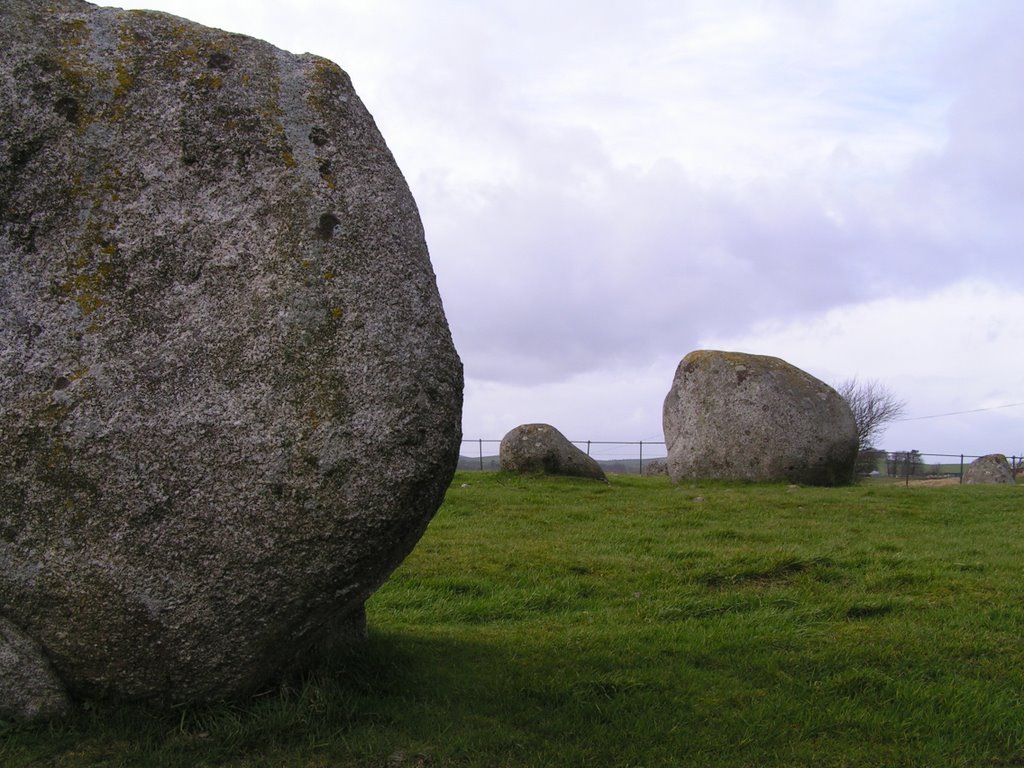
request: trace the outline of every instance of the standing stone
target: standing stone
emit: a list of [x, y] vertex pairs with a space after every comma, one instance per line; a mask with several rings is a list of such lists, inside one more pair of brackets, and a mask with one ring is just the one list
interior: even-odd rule
[[680, 363], [664, 405], [663, 416], [669, 476], [675, 481], [709, 479], [802, 483], [810, 485], [838, 485], [852, 482], [858, 442], [855, 422], [847, 403], [831, 387], [779, 358], [733, 352], [701, 350], [689, 353]]
[[[279, 677], [341, 632], [361, 632], [362, 605], [417, 542], [451, 482], [460, 443], [462, 367], [451, 341], [414, 200], [381, 135], [341, 68], [319, 57], [286, 53], [258, 40], [206, 28], [167, 14], [99, 8], [79, 0], [4, 0], [0, 10], [0, 611], [0, 657], [37, 653], [38, 693], [65, 686], [71, 696], [188, 701], [243, 695]], [[25, 701], [5, 701], [0, 710], [17, 711]]]
[[992, 454], [976, 458], [964, 471], [963, 484], [1015, 484], [1014, 473], [1005, 455], [1001, 454]]
[[523, 473], [539, 473], [574, 476], [607, 481], [605, 473], [597, 462], [570, 442], [564, 435], [549, 424], [527, 424], [518, 426], [505, 435], [500, 444], [500, 466], [503, 471]]

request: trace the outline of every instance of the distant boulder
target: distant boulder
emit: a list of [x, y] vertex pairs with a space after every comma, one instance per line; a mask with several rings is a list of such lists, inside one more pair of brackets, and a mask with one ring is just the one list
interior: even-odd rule
[[990, 454], [976, 459], [966, 468], [963, 478], [963, 484], [1015, 484], [1014, 474], [1005, 455], [1001, 454]]
[[668, 474], [667, 462], [666, 459], [653, 459], [644, 463], [643, 472], [643, 476], [663, 476]]
[[502, 470], [512, 472], [575, 476], [607, 481], [605, 473], [597, 462], [574, 445], [550, 424], [527, 424], [518, 426], [506, 434], [500, 445], [500, 464]]
[[702, 479], [784, 482], [818, 485], [849, 484], [853, 479], [858, 443], [857, 430], [851, 410], [843, 398], [828, 385], [779, 358], [734, 352], [699, 350], [687, 354], [679, 364], [664, 404], [663, 419], [668, 456], [668, 473], [674, 481]]

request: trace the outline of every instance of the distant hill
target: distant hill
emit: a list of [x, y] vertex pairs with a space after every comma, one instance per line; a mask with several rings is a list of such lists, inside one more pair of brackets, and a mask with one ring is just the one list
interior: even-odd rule
[[468, 456], [460, 455], [457, 467], [460, 470], [467, 470], [471, 471], [476, 470], [495, 471], [500, 469], [500, 461], [499, 456]]

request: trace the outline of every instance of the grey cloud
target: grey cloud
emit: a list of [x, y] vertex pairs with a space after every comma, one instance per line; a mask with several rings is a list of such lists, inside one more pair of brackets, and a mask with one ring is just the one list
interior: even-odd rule
[[[490, 190], [485, 207], [446, 214], [447, 226], [436, 227], [430, 241], [453, 329], [470, 374], [482, 379], [543, 382], [598, 368], [649, 359], [651, 355], [686, 351], [702, 334], [736, 332], [765, 315], [799, 315], [853, 299], [858, 295], [859, 243], [809, 201], [769, 187], [771, 215], [766, 215], [748, 200], [699, 188], [675, 165], [664, 163], [649, 172], [622, 171], [608, 164], [587, 170], [598, 179], [589, 195], [561, 187], [565, 176], [529, 179], [520, 186], [506, 185]], [[565, 156], [552, 160], [552, 165], [566, 164]]]
[[[758, 323], [800, 321], [820, 329], [825, 311], [891, 297], [914, 299], [971, 276], [1004, 282], [1019, 270], [1024, 212], [1024, 158], [1019, 139], [1024, 117], [1024, 5], [1015, 0], [870, 3], [777, 0], [750, 2], [642, 0], [629, 4], [575, 0], [545, 4], [391, 0], [357, 7], [312, 0], [280, 13], [256, 2], [249, 14], [223, 13], [225, 27], [260, 15], [277, 20], [262, 30], [285, 47], [326, 55], [348, 69], [408, 179], [419, 204], [446, 309], [470, 382], [481, 383], [481, 392], [563, 390], [552, 382], [617, 383], [656, 360], [676, 360], [704, 339], [747, 338]], [[908, 317], [906, 322], [933, 328], [945, 319]], [[151, 0], [178, 13], [186, 0]]]
[[[546, 66], [564, 77], [563, 65], [580, 57], [557, 47], [551, 34], [535, 34], [520, 68], [509, 69], [508, 49], [488, 51], [478, 64], [460, 74], [469, 85], [448, 93], [438, 86], [423, 114], [436, 131], [446, 118], [458, 117], [448, 127], [485, 158], [515, 169], [511, 177], [466, 183], [433, 168], [412, 181], [421, 206], [450, 319], [470, 377], [507, 382], [554, 382], [575, 374], [685, 352], [702, 336], [740, 333], [759, 320], [807, 317], [832, 307], [889, 295], [926, 290], [966, 275], [1005, 268], [1018, 238], [1022, 154], [1015, 150], [1022, 109], [1014, 78], [1024, 68], [1017, 35], [1000, 35], [985, 55], [964, 60], [955, 80], [934, 82], [907, 98], [941, 100], [947, 91], [956, 95], [949, 116], [949, 141], [943, 149], [900, 170], [870, 167], [863, 157], [800, 179], [766, 168], [763, 180], [730, 187], [692, 179], [680, 165], [667, 160], [646, 169], [626, 167], [602, 147], [600, 126], [560, 125], [530, 111], [532, 88], [543, 82]], [[898, 123], [899, 93], [880, 95], [888, 123]], [[835, 114], [867, 121], [869, 114], [840, 111]], [[511, 33], [529, 36], [521, 16]], [[872, 73], [864, 82], [878, 84], [881, 73]], [[908, 83], [922, 76], [900, 74]], [[824, 97], [850, 101], [842, 93]]]

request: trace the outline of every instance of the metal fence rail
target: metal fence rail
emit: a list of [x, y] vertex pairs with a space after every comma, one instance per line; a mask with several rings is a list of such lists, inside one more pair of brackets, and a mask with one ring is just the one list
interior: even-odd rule
[[[878, 452], [878, 470], [880, 474], [910, 478], [945, 476], [962, 478], [967, 465], [981, 456], [964, 454], [927, 453], [912, 451]], [[665, 441], [645, 441], [570, 440], [570, 442], [601, 463], [616, 463], [617, 472], [642, 474], [645, 463], [660, 458], [665, 458]], [[460, 465], [463, 469], [497, 469], [500, 439], [464, 438], [462, 442], [463, 447], [469, 446], [473, 455], [461, 454]], [[1024, 455], [1004, 454], [1015, 474], [1024, 470]], [[630, 462], [636, 462], [635, 472]], [[489, 449], [485, 455], [485, 445]]]
[[[644, 463], [665, 456], [665, 441], [610, 441], [588, 440], [571, 440], [570, 442], [600, 462], [638, 462], [636, 473], [642, 474]], [[473, 468], [482, 470], [497, 467], [495, 462], [501, 440], [495, 439], [472, 439], [464, 438], [462, 442], [463, 446], [469, 445], [475, 447], [475, 456], [468, 456], [464, 453], [461, 454], [463, 468], [469, 469], [467, 459], [475, 459], [477, 465]], [[494, 447], [485, 455], [484, 449], [485, 445]]]
[[[957, 477], [962, 481], [967, 466], [973, 461], [982, 457], [978, 455], [926, 453], [913, 450], [883, 453], [885, 465], [885, 475], [907, 478], [908, 483], [910, 478], [945, 477]], [[1024, 471], [1024, 456], [1003, 454], [1015, 475]], [[925, 461], [929, 458], [940, 459], [940, 461]]]

